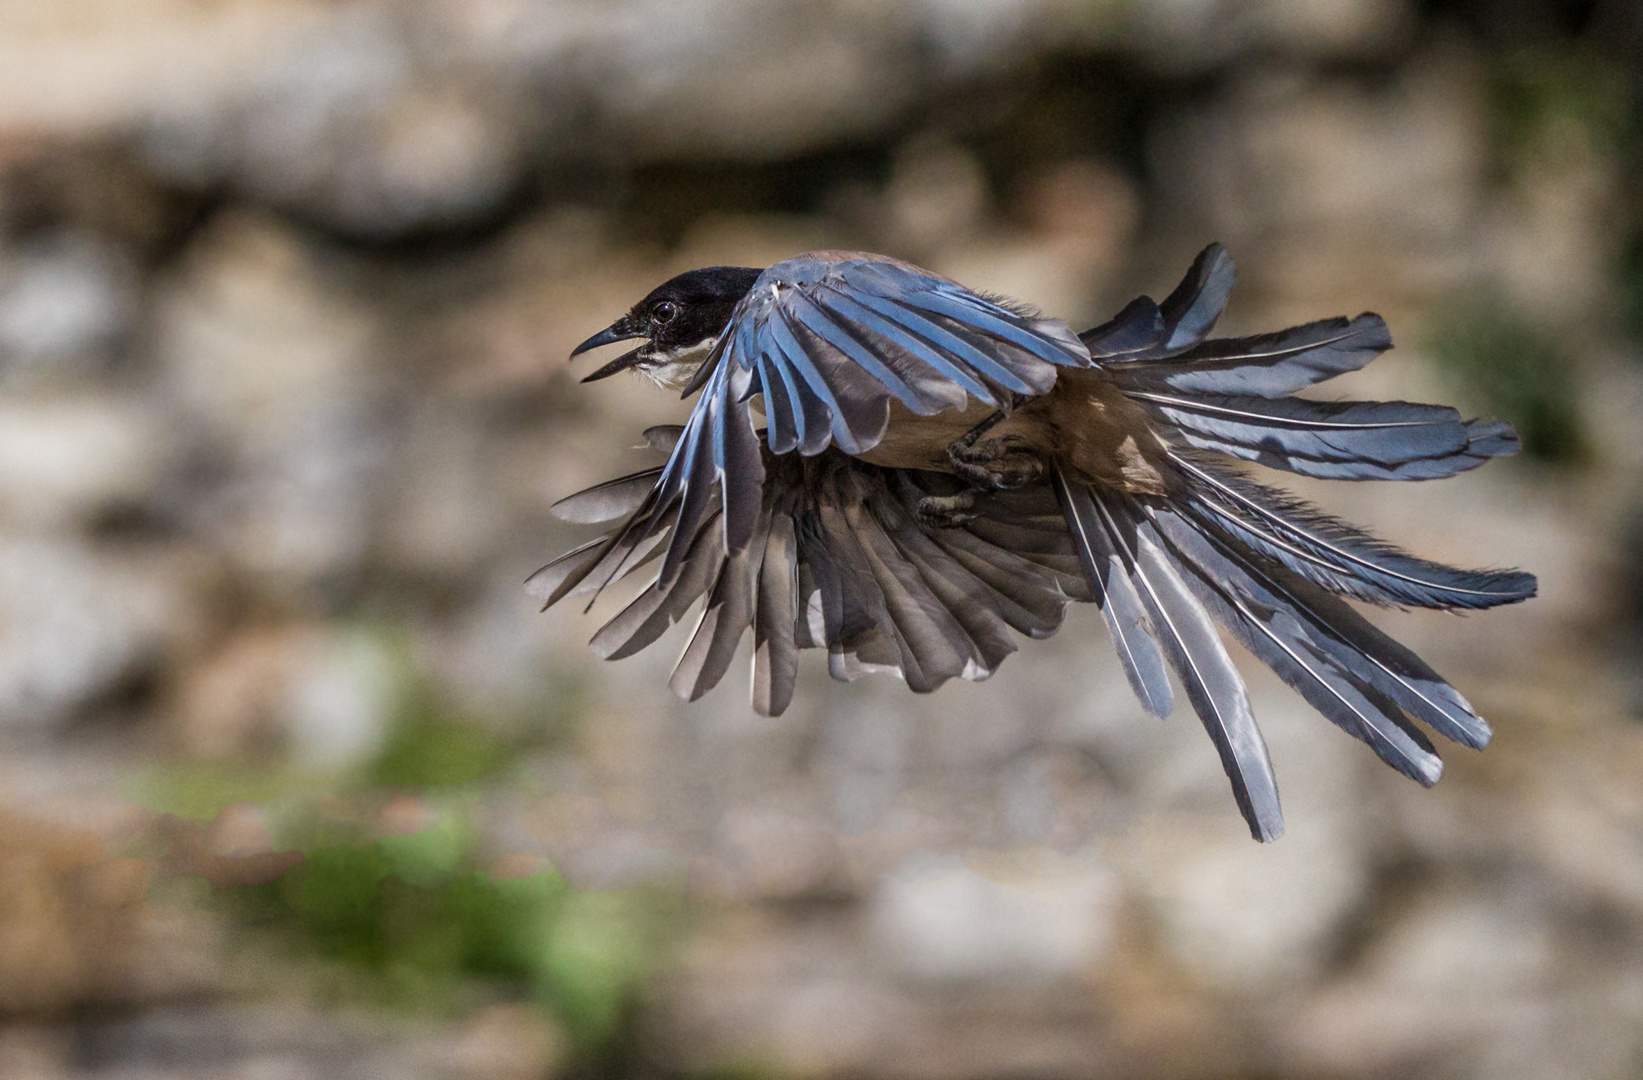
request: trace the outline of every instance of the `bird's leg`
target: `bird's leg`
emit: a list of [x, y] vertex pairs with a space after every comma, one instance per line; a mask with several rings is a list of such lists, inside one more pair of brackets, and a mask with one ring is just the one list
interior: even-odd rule
[[1009, 416], [1017, 402], [1013, 393], [1009, 406], [996, 411], [948, 446], [948, 456], [956, 475], [979, 490], [1004, 490], [1022, 486], [1040, 479], [1045, 471], [1044, 464], [1020, 437], [1011, 435], [981, 441], [981, 437]]
[[965, 490], [951, 495], [922, 497], [918, 502], [915, 513], [920, 524], [928, 528], [948, 529], [957, 527], [979, 516], [974, 510], [978, 494], [975, 490]]

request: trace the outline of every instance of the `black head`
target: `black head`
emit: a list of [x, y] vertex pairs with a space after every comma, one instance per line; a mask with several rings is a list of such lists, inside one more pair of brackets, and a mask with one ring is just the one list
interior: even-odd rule
[[646, 343], [605, 365], [581, 381], [600, 380], [632, 366], [664, 385], [683, 386], [695, 374], [728, 324], [735, 308], [762, 272], [759, 268], [716, 266], [685, 272], [657, 287], [614, 324], [583, 342], [571, 354], [572, 358], [588, 350], [617, 341], [646, 337]]

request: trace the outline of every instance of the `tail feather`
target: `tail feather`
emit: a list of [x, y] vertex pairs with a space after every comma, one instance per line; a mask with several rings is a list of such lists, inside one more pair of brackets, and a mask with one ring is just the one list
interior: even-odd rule
[[1517, 433], [1510, 423], [1495, 420], [1477, 419], [1467, 422], [1469, 441], [1469, 452], [1483, 460], [1494, 457], [1514, 455], [1520, 450], [1520, 443]]
[[1130, 302], [1109, 321], [1079, 335], [1092, 357], [1099, 362], [1122, 361], [1138, 356], [1149, 356], [1159, 352], [1170, 334], [1158, 305], [1148, 296], [1141, 296]]
[[1173, 352], [1199, 344], [1208, 334], [1225, 308], [1236, 280], [1236, 267], [1230, 255], [1220, 243], [1212, 243], [1200, 252], [1182, 281], [1158, 307], [1169, 333], [1163, 347]]
[[1065, 507], [1066, 523], [1083, 565], [1084, 572], [1113, 639], [1120, 662], [1134, 692], [1146, 710], [1162, 718], [1172, 712], [1173, 702], [1165, 662], [1134, 581], [1137, 571], [1127, 552], [1120, 547], [1121, 540], [1109, 532], [1108, 523], [1087, 486], [1071, 483], [1058, 468], [1052, 477]]
[[1372, 625], [1345, 602], [1281, 567], [1270, 567], [1269, 579], [1296, 603], [1310, 608], [1323, 629], [1335, 639], [1330, 651], [1358, 667], [1362, 677], [1398, 703], [1400, 707], [1444, 737], [1474, 749], [1482, 749], [1492, 738], [1491, 728], [1464, 697], [1414, 653]]
[[1275, 779], [1266, 746], [1250, 709], [1244, 685], [1210, 619], [1171, 564], [1162, 539], [1142, 519], [1134, 503], [1116, 492], [1090, 491], [1094, 507], [1124, 564], [1133, 567], [1132, 581], [1163, 652], [1176, 671], [1195, 710], [1218, 751], [1238, 805], [1256, 840], [1273, 840], [1283, 833], [1283, 820]]

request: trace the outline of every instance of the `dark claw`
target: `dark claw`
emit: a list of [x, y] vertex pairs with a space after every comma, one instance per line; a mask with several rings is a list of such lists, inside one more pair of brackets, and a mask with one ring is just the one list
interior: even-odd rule
[[957, 527], [979, 516], [973, 509], [976, 501], [976, 493], [967, 491], [947, 496], [927, 496], [919, 500], [915, 512], [919, 523], [927, 528], [946, 529]]
[[1005, 436], [971, 445], [956, 443], [949, 447], [949, 459], [956, 475], [973, 486], [985, 490], [1003, 490], [1023, 486], [1041, 479], [1045, 472], [1044, 464], [1029, 448], [1025, 441], [1015, 436]]

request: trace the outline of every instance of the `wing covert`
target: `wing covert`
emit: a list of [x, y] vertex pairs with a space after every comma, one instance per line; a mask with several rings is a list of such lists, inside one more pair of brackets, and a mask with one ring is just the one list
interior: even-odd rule
[[801, 255], [766, 268], [736, 309], [701, 380], [701, 395], [653, 492], [659, 510], [679, 500], [678, 525], [661, 570], [662, 580], [673, 581], [687, 552], [677, 537], [693, 535], [713, 502], [712, 488], [721, 490], [725, 552], [740, 551], [753, 535], [764, 475], [750, 402], [762, 396], [770, 451], [815, 456], [832, 445], [850, 456], [868, 452], [883, 439], [892, 399], [921, 415], [965, 407], [971, 397], [996, 407], [1046, 392], [1055, 384], [1058, 368], [1089, 366], [1089, 350], [1065, 324], [970, 291], [949, 280], [886, 257], [829, 252]]

